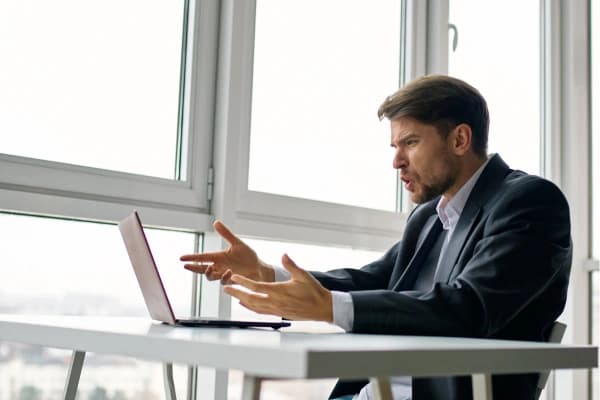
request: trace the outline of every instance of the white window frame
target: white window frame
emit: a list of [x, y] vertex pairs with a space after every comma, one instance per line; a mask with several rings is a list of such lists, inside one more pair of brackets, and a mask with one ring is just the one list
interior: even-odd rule
[[380, 250], [387, 248], [401, 237], [407, 214], [391, 212], [248, 190], [253, 61], [256, 0], [241, 1], [223, 0], [222, 5], [218, 84], [217, 93], [218, 100], [215, 145], [215, 194], [213, 206], [213, 215], [224, 220], [240, 234], [253, 237], [272, 238], [307, 243], [314, 243]]
[[135, 208], [143, 214], [145, 222], [150, 225], [189, 230], [199, 232], [210, 228], [209, 178], [212, 150], [212, 138], [217, 45], [218, 21], [218, 4], [217, 0], [205, 1], [190, 0], [185, 3], [190, 10], [188, 16], [188, 44], [185, 56], [188, 60], [186, 67], [183, 136], [187, 144], [186, 179], [180, 181], [107, 170], [5, 154], [0, 154], [0, 210], [11, 212], [113, 222], [121, 219]]
[[[565, 310], [560, 319], [568, 324], [563, 343], [589, 344], [590, 309], [589, 272], [585, 267], [591, 253], [590, 231], [591, 205], [591, 161], [589, 152], [581, 149], [589, 149], [591, 135], [589, 103], [590, 74], [589, 67], [589, 0], [575, 0], [567, 2], [559, 2], [551, 0], [540, 0], [541, 38], [541, 97], [542, 101], [541, 120], [541, 170], [545, 177], [553, 181], [563, 190], [570, 204], [573, 244], [573, 259], [568, 298]], [[560, 377], [552, 389], [546, 393], [546, 399], [589, 399], [590, 375], [586, 370], [571, 371], [556, 371]], [[447, 52], [448, 39], [433, 26], [425, 40], [429, 53], [439, 51]], [[449, 0], [428, 0], [430, 21], [448, 21]], [[428, 72], [438, 72], [447, 73], [447, 60], [442, 56], [429, 55]]]
[[[590, 145], [591, 135], [589, 94], [591, 86], [589, 63], [589, 4], [587, 0], [575, 0], [567, 2], [544, 1], [549, 24], [547, 28], [550, 32], [560, 31], [560, 36], [550, 39], [546, 46], [548, 53], [553, 49], [560, 49], [559, 56], [547, 58], [550, 70], [546, 77], [547, 87], [554, 85], [554, 97], [549, 89], [548, 112], [552, 113], [554, 108], [559, 110], [554, 121], [549, 122], [547, 153], [550, 157], [547, 175], [562, 188], [570, 203], [573, 246], [573, 260], [567, 304], [561, 319], [567, 322], [568, 326], [563, 342], [581, 344], [590, 344], [590, 273], [585, 267], [592, 251], [590, 238], [591, 228], [591, 164]], [[555, 390], [557, 399], [590, 399], [590, 373], [584, 369], [575, 371], [558, 371]]]

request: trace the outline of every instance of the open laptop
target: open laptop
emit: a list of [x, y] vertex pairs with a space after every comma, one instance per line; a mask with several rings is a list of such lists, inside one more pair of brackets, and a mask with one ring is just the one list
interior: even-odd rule
[[226, 327], [267, 327], [275, 329], [290, 326], [290, 322], [278, 321], [273, 322], [267, 321], [227, 320], [208, 318], [177, 319], [174, 314], [151, 251], [143, 229], [142, 223], [137, 211], [133, 211], [130, 215], [119, 223], [119, 228], [146, 304], [150, 314], [153, 319], [172, 325]]

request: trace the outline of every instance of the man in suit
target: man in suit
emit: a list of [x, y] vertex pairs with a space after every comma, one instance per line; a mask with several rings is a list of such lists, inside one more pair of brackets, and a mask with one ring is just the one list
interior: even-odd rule
[[[355, 333], [457, 336], [546, 341], [551, 327], [565, 306], [571, 261], [570, 219], [567, 201], [559, 189], [547, 180], [510, 169], [498, 155], [487, 156], [487, 141], [489, 120], [486, 102], [478, 91], [463, 81], [445, 76], [429, 76], [415, 80], [387, 98], [377, 113], [391, 121], [391, 145], [395, 150], [393, 164], [416, 206], [409, 217], [402, 238], [378, 260], [359, 269], [338, 269], [326, 273], [308, 272], [300, 268], [285, 254], [282, 259], [283, 268], [270, 266], [259, 259], [256, 253], [217, 220], [215, 228], [231, 245], [226, 251], [182, 256], [186, 268], [227, 285], [224, 290], [252, 310], [293, 319], [328, 321]], [[466, 400], [472, 398], [470, 377], [413, 379], [410, 392], [401, 398], [402, 389], [394, 390], [394, 398]], [[534, 399], [537, 374], [493, 376], [494, 399]], [[360, 400], [370, 398], [367, 381], [339, 381], [331, 397], [356, 394]], [[238, 283], [251, 291], [242, 291], [229, 283]]]

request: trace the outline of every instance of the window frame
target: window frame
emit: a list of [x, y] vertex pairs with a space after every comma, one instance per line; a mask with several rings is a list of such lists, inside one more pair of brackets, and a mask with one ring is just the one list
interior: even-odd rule
[[214, 101], [214, 84], [216, 69], [216, 48], [218, 28], [218, 4], [217, 0], [203, 1], [186, 0], [182, 14], [184, 24], [182, 47], [187, 39], [187, 47], [181, 58], [187, 61], [182, 79], [183, 91], [183, 112], [179, 117], [187, 159], [182, 167], [188, 172], [183, 180], [167, 179], [6, 154], [0, 154], [0, 209], [10, 212], [64, 217], [77, 219], [114, 222], [120, 220], [134, 208], [140, 210], [149, 225], [196, 231], [202, 231], [210, 228], [210, 199], [208, 195], [211, 163]]
[[[565, 310], [559, 319], [566, 322], [568, 326], [563, 342], [586, 344], [590, 342], [589, 327], [591, 323], [590, 314], [590, 274], [585, 267], [591, 252], [590, 232], [591, 202], [591, 157], [589, 153], [591, 136], [589, 90], [590, 86], [589, 49], [589, 0], [576, 0], [569, 2], [558, 2], [551, 0], [540, 0], [540, 37], [541, 79], [540, 86], [541, 116], [540, 131], [542, 148], [540, 161], [542, 174], [554, 182], [562, 189], [569, 201], [571, 210], [573, 246], [573, 258], [568, 299]], [[589, 399], [590, 371], [579, 370], [575, 371], [556, 371], [557, 381], [549, 382], [546, 399], [563, 398]], [[425, 41], [428, 52], [443, 51], [447, 52], [448, 40], [433, 26], [427, 30]], [[444, 0], [429, 8], [429, 21], [448, 21], [449, 0]], [[432, 61], [426, 63], [429, 72], [448, 73], [447, 59], [430, 55]], [[424, 2], [431, 6], [432, 1]], [[578, 149], [589, 149], [582, 152]]]
[[[600, 102], [600, 91], [596, 90], [600, 88], [599, 74], [595, 73], [600, 65], [600, 31], [594, 23], [600, 20], [600, 6], [589, 0], [589, 7], [590, 45], [590, 123], [591, 137], [590, 141], [591, 173], [590, 179], [591, 183], [591, 223], [590, 246], [591, 254], [588, 263], [590, 282], [589, 288], [590, 292], [589, 314], [590, 318], [590, 344], [598, 346], [600, 342], [600, 332], [598, 328], [600, 321], [600, 313], [596, 313], [600, 296], [600, 251], [598, 247], [600, 234], [600, 174], [598, 174], [600, 159], [594, 159], [594, 156], [600, 156], [600, 118], [596, 112], [599, 108]], [[596, 400], [600, 398], [600, 372], [596, 369], [590, 371], [590, 398]]]
[[[547, 57], [544, 63], [549, 70], [545, 75], [546, 96], [545, 101], [547, 118], [551, 120], [546, 125], [546, 154], [549, 158], [546, 162], [546, 176], [560, 186], [570, 202], [573, 245], [573, 258], [567, 307], [560, 318], [569, 324], [563, 342], [587, 344], [590, 340], [589, 332], [590, 320], [590, 275], [585, 266], [591, 254], [590, 228], [591, 208], [591, 165], [590, 142], [591, 138], [590, 119], [589, 18], [589, 4], [587, 0], [577, 0], [570, 2], [554, 2], [550, 0], [540, 0], [547, 22], [546, 33], [559, 31], [560, 35], [549, 35], [546, 43]], [[554, 391], [556, 398], [589, 398], [591, 384], [589, 371], [584, 370], [572, 371], [557, 371]], [[553, 56], [550, 49], [560, 52]]]
[[306, 199], [248, 190], [248, 184], [254, 39], [256, 8], [256, 0], [240, 2], [224, 0], [222, 4], [222, 23], [220, 41], [218, 97], [215, 149], [215, 201], [212, 208], [215, 216], [223, 219], [241, 235], [263, 238], [274, 238], [299, 242], [328, 244], [378, 250], [387, 248], [401, 237], [406, 219], [406, 214]]

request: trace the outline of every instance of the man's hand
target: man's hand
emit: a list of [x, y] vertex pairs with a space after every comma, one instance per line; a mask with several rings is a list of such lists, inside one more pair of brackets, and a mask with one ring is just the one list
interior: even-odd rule
[[309, 320], [333, 322], [333, 309], [331, 292], [322, 286], [311, 274], [300, 268], [285, 254], [282, 258], [283, 266], [291, 273], [291, 279], [284, 282], [268, 283], [258, 282], [236, 274], [232, 275], [230, 280], [252, 291], [250, 292], [231, 286], [226, 286], [223, 291], [239, 300], [240, 304], [257, 313], [276, 315], [295, 320]]
[[222, 251], [206, 253], [193, 254], [181, 256], [180, 261], [192, 261], [183, 267], [194, 272], [204, 274], [208, 280], [220, 280], [224, 284], [228, 284], [232, 283], [230, 279], [233, 274], [237, 274], [260, 282], [272, 282], [274, 279], [274, 273], [273, 268], [269, 266], [258, 258], [254, 250], [247, 245], [227, 228], [222, 222], [217, 220], [213, 225], [217, 233], [227, 241], [230, 245], [226, 250]]

